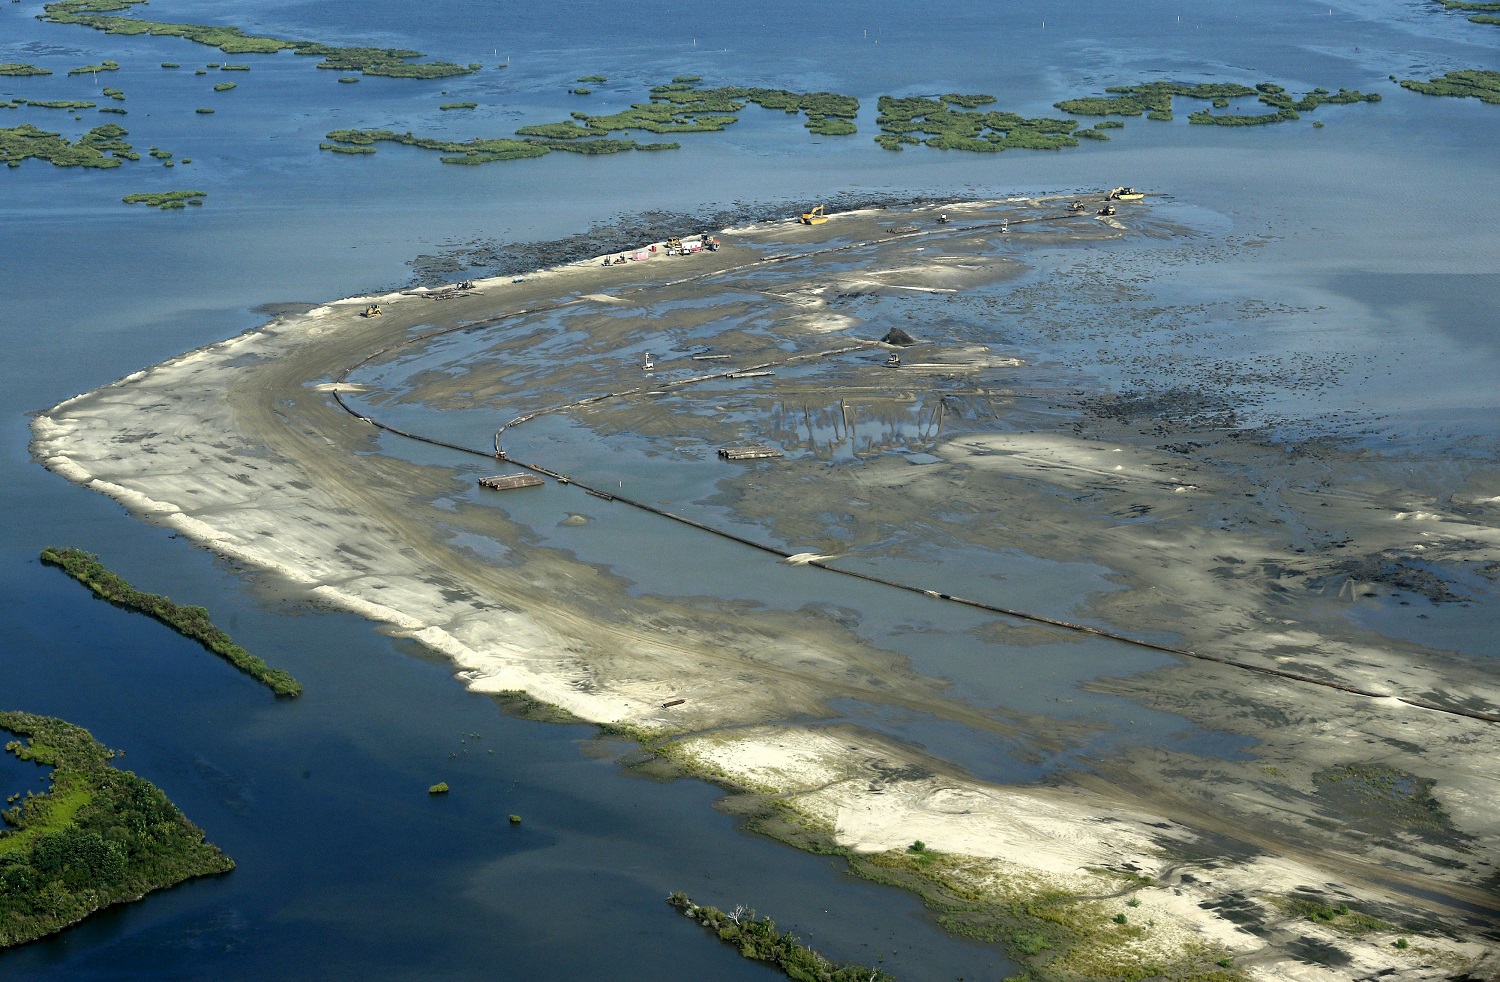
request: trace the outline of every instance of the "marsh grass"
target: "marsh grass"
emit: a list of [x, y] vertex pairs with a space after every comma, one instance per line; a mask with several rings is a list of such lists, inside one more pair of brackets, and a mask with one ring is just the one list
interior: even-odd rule
[[29, 124], [13, 128], [0, 128], [0, 160], [14, 168], [27, 159], [47, 160], [56, 166], [76, 166], [104, 169], [120, 166], [122, 160], [138, 160], [139, 156], [123, 138], [128, 131], [110, 122], [90, 130], [76, 141], [70, 142], [58, 133], [41, 130]]
[[35, 108], [55, 109], [71, 111], [94, 108], [97, 104], [90, 101], [62, 100], [43, 101], [35, 100], [15, 100], [20, 104], [30, 105]]
[[1464, 98], [1476, 98], [1485, 103], [1500, 104], [1500, 72], [1485, 70], [1462, 70], [1449, 72], [1441, 76], [1425, 81], [1408, 79], [1398, 82], [1403, 88], [1425, 95]]
[[[137, 590], [99, 563], [96, 557], [79, 549], [50, 547], [43, 550], [40, 559], [46, 565], [55, 566], [86, 586], [97, 596], [115, 605], [147, 615], [200, 644], [272, 690], [279, 697], [296, 697], [302, 693], [302, 686], [284, 670], [271, 668], [261, 659], [248, 653], [211, 622], [207, 610], [201, 607], [180, 605], [163, 596], [145, 593]], [[205, 192], [179, 191], [125, 196], [125, 203], [148, 203], [161, 207], [180, 206], [190, 197], [205, 197]]]
[[968, 96], [950, 94], [941, 99], [881, 96], [877, 124], [882, 131], [875, 141], [885, 149], [900, 150], [905, 146], [923, 144], [938, 149], [991, 153], [1012, 149], [1058, 150], [1079, 145], [1074, 132], [1079, 124], [1072, 119], [1026, 118], [1010, 112], [955, 110], [950, 105], [985, 105], [991, 97], [982, 95]]
[[1160, 81], [1139, 85], [1108, 87], [1106, 96], [1095, 96], [1059, 101], [1056, 107], [1072, 114], [1095, 116], [1145, 116], [1152, 121], [1173, 121], [1173, 99], [1188, 98], [1210, 102], [1213, 109], [1228, 109], [1234, 100], [1253, 97], [1273, 111], [1260, 113], [1216, 113], [1207, 108], [1193, 112], [1188, 116], [1189, 124], [1240, 127], [1266, 125], [1295, 120], [1325, 104], [1346, 104], [1381, 101], [1380, 94], [1341, 89], [1334, 93], [1322, 87], [1296, 98], [1274, 83], [1261, 83], [1253, 87], [1232, 83], [1189, 83]]
[[94, 74], [100, 72], [117, 71], [120, 67], [117, 62], [109, 60], [105, 60], [98, 64], [82, 66], [75, 68], [69, 70], [68, 75]]
[[738, 950], [742, 957], [774, 966], [791, 979], [812, 982], [894, 982], [894, 978], [880, 970], [854, 964], [836, 964], [803, 944], [792, 934], [778, 931], [772, 919], [758, 917], [753, 909], [738, 908], [727, 913], [714, 907], [697, 905], [683, 893], [675, 892], [667, 898], [668, 904], [694, 920], [724, 943]]
[[416, 62], [422, 53], [403, 49], [363, 47], [339, 47], [318, 42], [249, 35], [238, 27], [153, 21], [117, 15], [147, 0], [55, 0], [44, 5], [41, 19], [52, 23], [81, 25], [116, 35], [146, 35], [176, 37], [217, 48], [227, 54], [272, 54], [282, 51], [323, 59], [317, 68], [402, 78], [441, 78], [471, 73], [482, 67], [477, 64], [463, 66], [446, 62]]

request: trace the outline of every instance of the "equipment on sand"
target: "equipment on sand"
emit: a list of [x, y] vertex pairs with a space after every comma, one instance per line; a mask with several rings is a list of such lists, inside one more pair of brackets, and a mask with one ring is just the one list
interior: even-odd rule
[[814, 207], [800, 216], [800, 223], [807, 225], [816, 225], [825, 223], [829, 220], [825, 212], [825, 207], [821, 204]]

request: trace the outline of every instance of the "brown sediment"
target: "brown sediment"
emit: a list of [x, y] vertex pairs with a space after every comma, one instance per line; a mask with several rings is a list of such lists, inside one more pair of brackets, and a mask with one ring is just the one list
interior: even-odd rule
[[[645, 393], [599, 401], [598, 394], [643, 389], [639, 365], [605, 355], [651, 330], [706, 326], [713, 315], [688, 303], [664, 321], [647, 307], [722, 295], [725, 309], [766, 313], [754, 331], [729, 327], [714, 339], [726, 373], [787, 358], [767, 353], [767, 335], [809, 355], [842, 347], [860, 313], [831, 299], [906, 292], [945, 299], [1019, 275], [1025, 247], [999, 257], [990, 246], [995, 223], [1053, 216], [1060, 200], [945, 206], [958, 220], [938, 232], [928, 211], [913, 211], [926, 235], [889, 234], [908, 214], [861, 212], [815, 228], [767, 226], [725, 233], [721, 252], [604, 267], [594, 262], [476, 283], [477, 291], [406, 292], [341, 301], [286, 317], [58, 406], [36, 419], [34, 453], [45, 465], [223, 553], [280, 574], [312, 597], [362, 613], [449, 656], [474, 691], [517, 692], [650, 740], [696, 771], [776, 800], [833, 844], [877, 855], [921, 839], [950, 857], [953, 883], [991, 876], [1093, 896], [1101, 890], [1080, 868], [1149, 870], [1163, 881], [1139, 893], [1159, 928], [1119, 949], [1171, 960], [1206, 944], [1257, 957], [1271, 977], [1287, 977], [1297, 925], [1264, 899], [1306, 883], [1383, 913], [1392, 924], [1430, 919], [1462, 939], [1425, 941], [1451, 969], [1486, 958], [1481, 914], [1460, 914], [1493, 872], [1496, 728], [1454, 713], [1493, 715], [1497, 699], [1490, 675], [1470, 660], [1379, 637], [1340, 621], [1347, 601], [1305, 586], [1327, 557], [1291, 552], [1251, 525], [1273, 492], [1285, 536], [1344, 535], [1361, 556], [1407, 547], [1420, 535], [1431, 556], [1494, 561], [1497, 537], [1487, 505], [1463, 515], [1376, 480], [1356, 454], [1293, 454], [1295, 472], [1251, 503], [1240, 475], [1286, 465], [1285, 451], [1219, 435], [1211, 448], [1181, 455], [1101, 414], [1081, 436], [1046, 371], [982, 348], [919, 338], [896, 376], [860, 354], [817, 359], [818, 374], [755, 379], [778, 403], [763, 425], [783, 444], [806, 422], [801, 459], [724, 478], [716, 504], [804, 552], [773, 546], [777, 556], [860, 572], [838, 556], [877, 560], [915, 515], [927, 537], [1106, 565], [1124, 589], [1100, 594], [1068, 624], [1210, 659], [1087, 685], [1261, 741], [1253, 757], [1218, 760], [1143, 746], [1112, 752], [1087, 774], [1058, 774], [1044, 788], [988, 785], [933, 755], [852, 725], [826, 726], [833, 698], [928, 715], [1045, 758], [1077, 746], [1106, 723], [979, 705], [815, 608], [779, 613], [709, 597], [637, 596], [622, 577], [536, 542], [526, 526], [466, 498], [473, 476], [381, 453], [373, 418], [395, 405], [495, 408], [495, 424], [564, 404], [596, 434], [634, 434], [666, 447], [686, 435], [718, 447], [744, 435], [732, 421], [664, 412]], [[1325, 792], [1330, 772], [1411, 775], [1442, 807], [1446, 823], [1413, 840], [1387, 825], [1362, 832], [1349, 797]], [[429, 342], [471, 331], [486, 342], [456, 375], [435, 372], [342, 411], [352, 366], [389, 364], [415, 336]], [[823, 468], [812, 414], [856, 391], [879, 423], [858, 468]], [[1108, 226], [1086, 215], [1061, 219], [1045, 238], [1073, 242], [1174, 232], [1133, 205]], [[1416, 978], [1438, 977], [1379, 937], [1329, 939], [1356, 963]], [[577, 335], [566, 356], [513, 376], [496, 368], [554, 331], [530, 320], [545, 312]], [[1030, 430], [938, 426], [923, 393], [934, 389], [1000, 419], [1034, 423]], [[585, 475], [579, 487], [553, 487], [561, 517], [584, 502], [674, 509]], [[1267, 945], [1210, 908], [1242, 894], [1278, 940]], [[919, 419], [933, 463], [916, 468], [897, 457], [899, 420]], [[489, 538], [503, 554], [485, 557], [453, 543], [464, 532]], [[494, 452], [477, 439], [436, 441], [476, 461]], [[1494, 476], [1477, 464], [1469, 483], [1478, 501]], [[530, 460], [524, 424], [503, 449]], [[989, 643], [1034, 642], [995, 626]], [[1062, 618], [1043, 613], [1031, 631], [1053, 632]], [[1114, 913], [1080, 898], [1079, 918]], [[1134, 508], [1152, 515], [1148, 525], [1122, 520]], [[1373, 760], [1387, 771], [1336, 771]], [[835, 536], [823, 515], [838, 510], [843, 524]], [[828, 425], [852, 425], [842, 409]]]

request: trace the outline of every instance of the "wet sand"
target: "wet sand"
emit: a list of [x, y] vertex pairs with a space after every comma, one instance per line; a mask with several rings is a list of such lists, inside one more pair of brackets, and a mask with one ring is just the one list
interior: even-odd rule
[[[658, 743], [680, 765], [789, 808], [808, 832], [862, 853], [900, 855], [917, 838], [945, 857], [942, 875], [999, 905], [1053, 889], [1073, 893], [1077, 918], [1151, 926], [1090, 941], [1120, 965], [1193, 960], [1224, 950], [1262, 978], [1340, 979], [1389, 970], [1409, 979], [1492, 972], [1499, 784], [1493, 772], [1500, 726], [1196, 661], [1092, 678], [1085, 687], [1255, 739], [1253, 754], [1211, 757], [1149, 744], [1128, 745], [1036, 784], [997, 786], [922, 748], [834, 720], [833, 699], [927, 715], [1046, 756], [1085, 743], [1099, 723], [1030, 709], [995, 709], [815, 608], [771, 612], [744, 601], [638, 592], [625, 576], [543, 543], [525, 523], [471, 497], [475, 466], [500, 474], [514, 468], [436, 450], [402, 457], [391, 441], [331, 399], [345, 371], [375, 351], [442, 329], [569, 302], [562, 310], [511, 319], [457, 368], [439, 361], [395, 390], [378, 389], [379, 361], [341, 386], [374, 417], [480, 409], [491, 423], [445, 437], [482, 450], [494, 428], [519, 413], [642, 383], [636, 349], [651, 332], [697, 336], [731, 312], [741, 319], [714, 334], [713, 351], [738, 365], [880, 337], [858, 301], [914, 293], [938, 303], [1028, 276], [1024, 252], [1130, 239], [1171, 241], [1182, 233], [1139, 204], [1104, 223], [1053, 200], [951, 206], [954, 224], [938, 230], [930, 210], [860, 212], [814, 228], [774, 224], [724, 233], [721, 252], [607, 267], [594, 261], [475, 284], [478, 290], [439, 301], [414, 290], [285, 312], [268, 325], [61, 404], [35, 420], [33, 453], [47, 467], [329, 605], [358, 612], [451, 658], [461, 681], [477, 693], [519, 691]], [[1491, 464], [1392, 461], [1327, 440], [1288, 448], [1230, 428], [1076, 398], [1077, 379], [995, 348], [953, 342], [926, 319], [899, 373], [881, 368], [884, 353], [837, 356], [815, 371], [764, 380], [777, 401], [763, 434], [788, 444], [806, 423], [806, 465], [752, 469], [718, 483], [715, 504], [746, 526], [853, 568], [944, 543], [1106, 566], [1117, 589], [1092, 594], [1079, 616], [1121, 632], [1442, 706], [1496, 713], [1500, 692], [1484, 659], [1386, 638], [1350, 623], [1350, 604], [1389, 587], [1447, 590], [1431, 568], [1490, 569], [1500, 558], [1500, 477]], [[571, 415], [594, 432], [654, 448], [735, 442], [747, 411], [728, 390], [709, 390], [691, 406], [647, 398], [601, 403]], [[860, 467], [821, 466], [818, 433], [859, 424], [827, 407], [858, 391], [865, 416]], [[1296, 895], [1356, 908], [1392, 926], [1359, 934], [1297, 916], [1279, 898]], [[987, 630], [1002, 643], [1067, 643], [1068, 636], [999, 619]], [[520, 458], [547, 454], [559, 434], [531, 423], [506, 436]], [[916, 222], [925, 235], [768, 265], [764, 258], [869, 242]], [[609, 505], [553, 484], [559, 516]], [[1019, 223], [999, 251], [996, 230], [964, 231], [1007, 216]], [[966, 425], [936, 424], [937, 402], [971, 418]], [[1151, 875], [1127, 908], [1122, 876]], [[1078, 953], [1063, 968], [1109, 972]], [[903, 457], [919, 445], [933, 460], [917, 467]]]

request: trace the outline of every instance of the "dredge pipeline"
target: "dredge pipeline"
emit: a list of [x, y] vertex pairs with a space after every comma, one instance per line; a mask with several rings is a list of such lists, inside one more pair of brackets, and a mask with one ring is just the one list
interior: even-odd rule
[[[472, 448], [407, 431], [363, 414], [347, 404], [337, 386], [331, 392], [337, 404], [344, 412], [378, 429], [411, 440], [490, 460], [499, 460], [576, 488], [604, 501], [616, 502], [785, 560], [797, 554], [690, 518], [610, 490], [601, 489], [537, 464], [516, 459], [499, 448], [504, 431], [538, 417], [612, 399], [730, 377], [743, 372], [867, 349], [876, 342], [864, 341], [847, 347], [792, 356], [781, 360], [590, 397], [515, 417], [494, 433], [494, 451]], [[840, 568], [825, 559], [813, 559], [804, 565], [889, 588], [1007, 617], [1116, 641], [1127, 645], [1371, 699], [1389, 699], [1414, 708], [1491, 723], [1500, 723], [1499, 715], [1378, 692], [1327, 679], [1156, 642], [1089, 625], [1067, 621], [929, 589], [864, 572]], [[344, 383], [355, 370], [386, 354], [448, 334], [582, 304], [583, 297], [516, 311], [432, 332], [375, 351], [341, 373], [336, 382]], [[878, 241], [929, 234], [923, 231], [906, 233], [799, 254], [781, 256], [630, 291], [673, 285], [724, 275], [769, 261], [784, 262], [871, 245]], [[946, 232], [964, 232], [1002, 226], [998, 223], [942, 229]], [[1009, 222], [1052, 220], [1052, 216]]]

